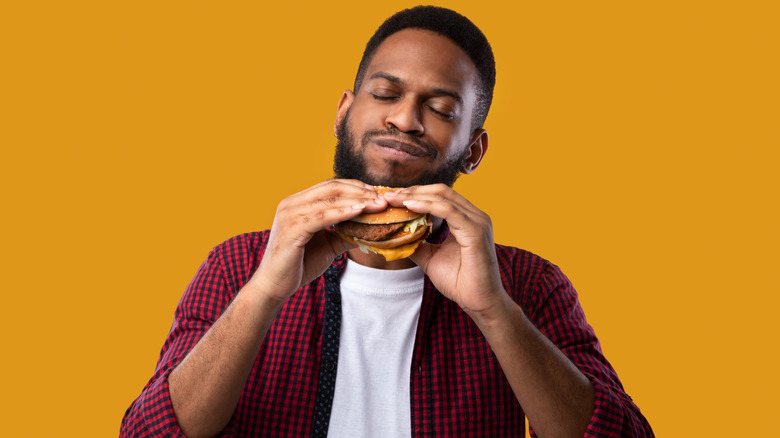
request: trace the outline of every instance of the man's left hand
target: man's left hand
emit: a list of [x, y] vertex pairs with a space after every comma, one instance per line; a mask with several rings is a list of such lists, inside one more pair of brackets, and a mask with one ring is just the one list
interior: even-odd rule
[[483, 315], [505, 304], [508, 297], [502, 285], [496, 255], [490, 217], [448, 186], [443, 184], [408, 187], [393, 194], [387, 193], [385, 197], [390, 205], [403, 206], [418, 213], [428, 213], [447, 222], [450, 234], [442, 244], [433, 244], [424, 241], [410, 259], [421, 267], [441, 293], [458, 304], [461, 308], [473, 317]]

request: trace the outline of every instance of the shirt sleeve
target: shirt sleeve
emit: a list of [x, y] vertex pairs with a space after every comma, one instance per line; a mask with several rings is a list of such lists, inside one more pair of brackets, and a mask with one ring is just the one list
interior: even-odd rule
[[[579, 301], [577, 293], [570, 282], [557, 266], [548, 263], [536, 283], [533, 295], [536, 306], [532, 305], [529, 316], [539, 330], [565, 354], [591, 382], [595, 390], [594, 412], [584, 437], [654, 437], [653, 432], [649, 424], [638, 408], [626, 393], [615, 371], [603, 355], [600, 344], [593, 329], [587, 322]], [[536, 437], [531, 424], [530, 430], [532, 437]]]
[[[224, 272], [220, 247], [216, 247], [209, 255], [207, 259], [199, 268], [194, 278], [188, 286], [177, 307], [172, 328], [162, 348], [154, 374], [138, 397], [127, 410], [121, 424], [120, 437], [185, 437], [177, 423], [170, 397], [168, 379], [171, 372], [181, 361], [217, 319], [229, 304], [233, 294], [229, 292]], [[220, 436], [225, 437], [233, 436], [233, 423], [232, 420]]]

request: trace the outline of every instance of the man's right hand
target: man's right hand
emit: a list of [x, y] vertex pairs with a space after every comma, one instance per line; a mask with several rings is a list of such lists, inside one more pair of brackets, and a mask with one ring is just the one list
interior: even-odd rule
[[169, 387], [171, 400], [178, 423], [187, 436], [215, 436], [226, 426], [234, 412], [263, 340], [281, 305], [299, 288], [323, 273], [337, 255], [356, 246], [344, 240], [327, 228], [336, 223], [353, 218], [363, 212], [381, 211], [387, 207], [387, 201], [375, 193], [372, 187], [356, 180], [328, 180], [287, 198], [279, 204], [264, 255], [256, 272], [223, 313], [169, 376]]
[[372, 186], [356, 180], [332, 180], [325, 181], [285, 199], [278, 206], [267, 246], [260, 265], [247, 286], [263, 291], [267, 298], [281, 304], [299, 288], [321, 275], [333, 261], [336, 256], [357, 246], [346, 241], [327, 227], [352, 218], [364, 212], [376, 212], [384, 210], [388, 205], [386, 200], [375, 192]]

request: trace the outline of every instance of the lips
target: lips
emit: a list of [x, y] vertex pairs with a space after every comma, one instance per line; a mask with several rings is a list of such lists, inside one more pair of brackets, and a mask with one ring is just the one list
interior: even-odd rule
[[432, 155], [427, 148], [421, 145], [414, 145], [393, 139], [385, 138], [378, 139], [373, 139], [372, 142], [379, 146], [387, 148], [395, 149], [416, 157], [423, 157]]

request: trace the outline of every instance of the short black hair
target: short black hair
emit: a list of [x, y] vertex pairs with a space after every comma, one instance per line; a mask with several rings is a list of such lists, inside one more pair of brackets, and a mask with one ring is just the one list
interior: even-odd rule
[[396, 13], [385, 21], [376, 31], [366, 45], [357, 73], [354, 84], [355, 94], [359, 90], [369, 65], [377, 49], [384, 40], [399, 31], [409, 28], [415, 28], [428, 30], [449, 38], [467, 54], [476, 67], [479, 77], [477, 103], [472, 121], [472, 130], [476, 130], [484, 125], [492, 100], [496, 74], [495, 63], [492, 49], [487, 39], [477, 26], [464, 16], [452, 10], [434, 6], [418, 6], [413, 8], [403, 10]]

